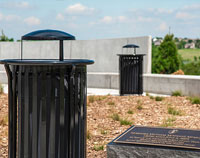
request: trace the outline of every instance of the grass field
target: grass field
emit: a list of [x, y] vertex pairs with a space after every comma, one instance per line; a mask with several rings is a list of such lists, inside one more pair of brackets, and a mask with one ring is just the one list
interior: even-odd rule
[[194, 56], [196, 56], [198, 59], [200, 55], [200, 49], [180, 49], [179, 48], [178, 53], [182, 56], [183, 60], [188, 60], [193, 61], [194, 60]]

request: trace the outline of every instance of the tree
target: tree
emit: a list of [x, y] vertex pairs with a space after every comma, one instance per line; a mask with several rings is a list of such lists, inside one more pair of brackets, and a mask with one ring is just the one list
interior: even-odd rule
[[172, 34], [167, 34], [164, 39], [160, 46], [159, 46], [157, 50], [156, 51], [156, 48], [151, 49], [155, 52], [151, 53], [154, 55], [152, 55], [154, 59], [152, 59], [153, 64], [152, 65], [152, 71], [153, 73], [170, 74], [178, 70], [181, 64], [181, 60], [179, 57], [175, 43], [173, 37], [175, 36]]
[[4, 34], [3, 29], [1, 33], [3, 34], [0, 36], [0, 41], [6, 41], [13, 42], [14, 40], [15, 39], [11, 38], [10, 39]]

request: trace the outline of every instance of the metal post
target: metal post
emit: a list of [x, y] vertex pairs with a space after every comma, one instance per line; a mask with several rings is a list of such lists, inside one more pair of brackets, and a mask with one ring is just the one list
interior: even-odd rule
[[59, 60], [62, 61], [63, 61], [63, 57], [64, 59], [63, 55], [64, 57], [63, 52], [64, 52], [63, 49], [63, 40], [60, 40], [59, 43], [60, 43], [59, 56]]

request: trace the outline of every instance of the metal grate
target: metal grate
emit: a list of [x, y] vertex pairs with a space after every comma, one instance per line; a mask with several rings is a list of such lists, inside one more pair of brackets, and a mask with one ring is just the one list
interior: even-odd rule
[[143, 80], [142, 76], [143, 70], [143, 55], [118, 55], [120, 56], [119, 61], [120, 80], [120, 95], [129, 94], [142, 94], [143, 92]]
[[[9, 151], [11, 158], [16, 157], [16, 152], [19, 158], [81, 158], [86, 157], [86, 81], [86, 66], [84, 65], [75, 66], [69, 65], [61, 65], [54, 66], [48, 65], [44, 66], [22, 65], [5, 65], [8, 74], [9, 82], [9, 115], [10, 119], [9, 126]], [[18, 141], [17, 138], [17, 133], [18, 135]]]

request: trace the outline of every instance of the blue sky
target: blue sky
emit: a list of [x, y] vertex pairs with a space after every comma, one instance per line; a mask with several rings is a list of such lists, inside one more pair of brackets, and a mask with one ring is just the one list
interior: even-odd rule
[[153, 37], [158, 36], [162, 37], [169, 32], [169, 27], [171, 28], [171, 32], [177, 37], [200, 38], [200, 0], [121, 0], [41, 0], [0, 0], [0, 29], [3, 29], [5, 34], [10, 37], [14, 37], [15, 39], [20, 39], [21, 36], [29, 32], [40, 29], [57, 29], [62, 30], [76, 36], [77, 39], [85, 40], [88, 39], [97, 39], [111, 38], [130, 37], [151, 35]]

